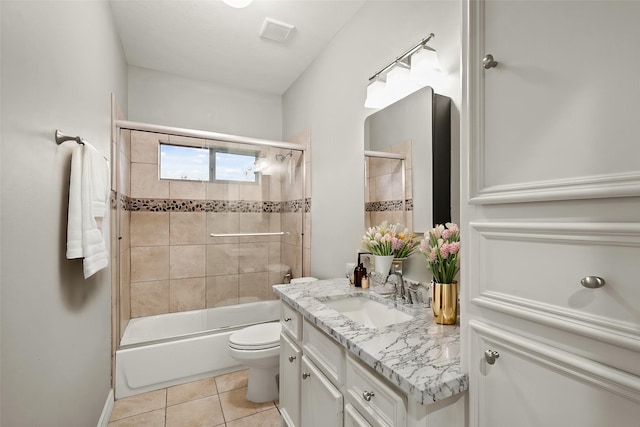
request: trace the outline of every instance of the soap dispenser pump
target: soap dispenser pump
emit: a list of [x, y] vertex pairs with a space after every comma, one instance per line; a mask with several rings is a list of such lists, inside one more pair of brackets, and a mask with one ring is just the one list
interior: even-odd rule
[[358, 253], [358, 260], [357, 258], [358, 263], [355, 269], [354, 270], [354, 283], [355, 287], [362, 287], [362, 280], [367, 274], [366, 270], [364, 267], [360, 257], [362, 253]]

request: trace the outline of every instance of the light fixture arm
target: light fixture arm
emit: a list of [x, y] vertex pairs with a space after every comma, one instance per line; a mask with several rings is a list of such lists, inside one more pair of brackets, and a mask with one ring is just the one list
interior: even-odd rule
[[426, 45], [431, 39], [435, 37], [434, 33], [430, 33], [430, 34], [415, 45], [410, 48], [406, 51], [369, 78], [369, 82], [377, 78], [384, 73], [388, 71], [397, 64], [408, 65], [404, 61], [408, 59], [409, 56], [421, 48], [426, 47]]

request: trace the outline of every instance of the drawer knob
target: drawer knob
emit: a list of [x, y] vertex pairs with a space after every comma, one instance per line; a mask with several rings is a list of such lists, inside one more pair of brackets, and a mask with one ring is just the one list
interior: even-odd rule
[[304, 380], [311, 376], [311, 374], [310, 373], [306, 373], [306, 372], [302, 374], [302, 376], [303, 380]]
[[593, 289], [603, 287], [606, 283], [606, 282], [603, 278], [596, 276], [585, 276], [581, 281], [581, 283], [583, 287]]
[[286, 317], [283, 319], [286, 323], [287, 322], [291, 321], [291, 317]]
[[496, 350], [487, 349], [484, 353], [486, 362], [490, 365], [494, 364], [497, 358], [499, 358], [499, 354]]
[[288, 359], [292, 364], [296, 358], [296, 356], [289, 356]]
[[365, 400], [366, 401], [371, 401], [372, 397], [376, 396], [374, 395], [376, 394], [372, 391], [364, 391], [363, 393], [363, 397]]
[[483, 67], [486, 69], [495, 68], [498, 64], [498, 62], [494, 60], [494, 58], [491, 54], [487, 54], [483, 59]]

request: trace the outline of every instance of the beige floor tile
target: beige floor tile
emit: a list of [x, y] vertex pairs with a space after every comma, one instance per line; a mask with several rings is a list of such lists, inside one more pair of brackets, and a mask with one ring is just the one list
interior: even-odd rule
[[256, 414], [233, 421], [227, 423], [225, 427], [280, 427], [280, 416], [279, 411], [275, 408], [273, 408]]
[[108, 427], [165, 427], [165, 410], [164, 408], [125, 418], [109, 423]]
[[228, 422], [252, 415], [275, 407], [274, 402], [256, 403], [251, 402], [246, 399], [246, 388], [242, 388], [223, 393], [219, 395], [225, 420]]
[[205, 397], [218, 394], [215, 382], [215, 378], [212, 377], [201, 380], [175, 386], [167, 389], [167, 406], [170, 406]]
[[246, 388], [248, 383], [248, 370], [242, 370], [219, 376], [215, 377], [216, 385], [219, 393], [225, 392], [240, 388]]
[[133, 396], [117, 400], [112, 411], [110, 421], [118, 420], [127, 417], [129, 417], [162, 408], [163, 410], [166, 405], [166, 389], [162, 389]]
[[224, 419], [219, 399], [217, 395], [207, 397], [167, 407], [166, 412], [166, 427], [211, 427], [220, 425], [224, 425]]

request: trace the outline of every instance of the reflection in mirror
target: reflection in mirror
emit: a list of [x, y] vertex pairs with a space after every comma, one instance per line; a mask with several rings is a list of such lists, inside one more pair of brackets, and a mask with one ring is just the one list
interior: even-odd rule
[[442, 224], [450, 221], [451, 209], [450, 191], [451, 179], [450, 175], [451, 149], [450, 98], [434, 93], [432, 88], [426, 87], [371, 115], [365, 121], [365, 227], [379, 224], [384, 220], [394, 223], [401, 223], [418, 233], [426, 232], [436, 224]]
[[365, 151], [365, 228], [379, 224], [386, 220], [390, 223], [401, 223], [412, 230], [412, 218], [407, 213], [407, 178], [410, 178], [411, 169], [407, 169], [406, 159], [410, 157], [411, 143], [406, 141], [389, 148], [398, 152], [375, 151], [369, 150]]

